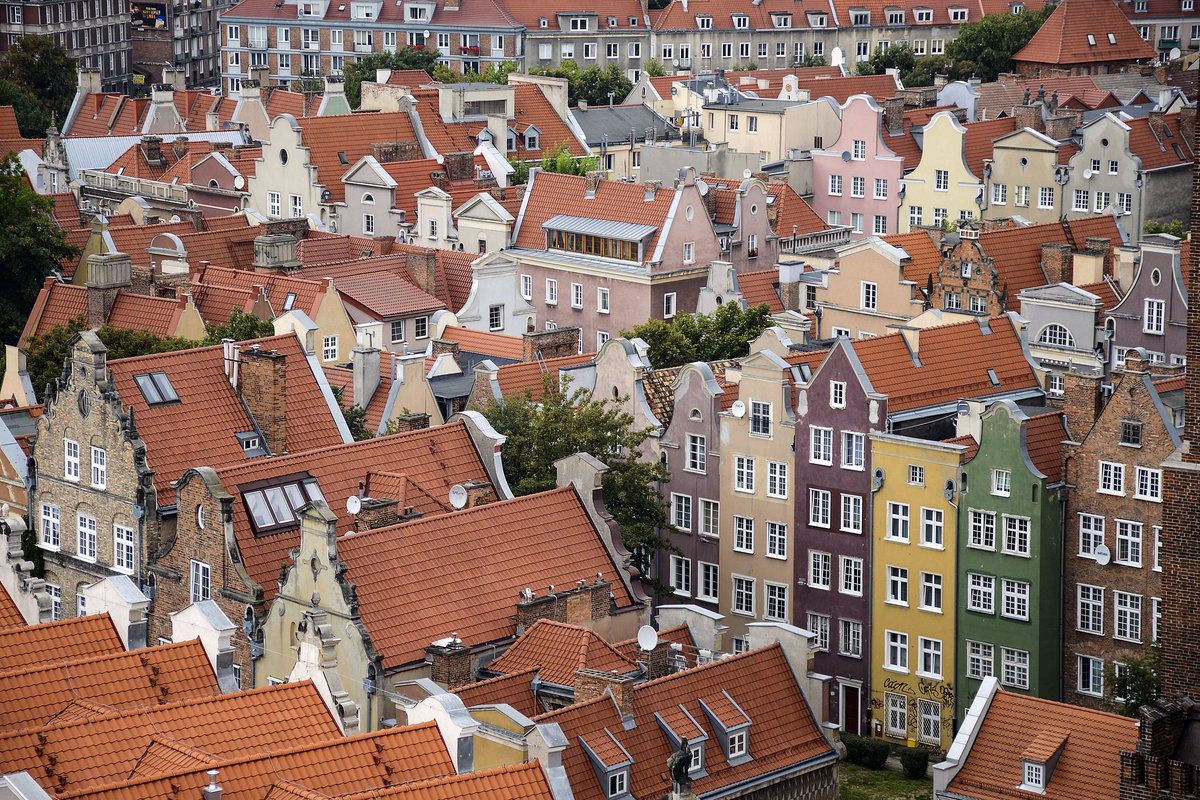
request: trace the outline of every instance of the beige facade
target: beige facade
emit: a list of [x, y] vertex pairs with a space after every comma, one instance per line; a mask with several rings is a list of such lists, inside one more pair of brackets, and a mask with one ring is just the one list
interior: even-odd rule
[[[779, 355], [787, 349], [779, 328], [768, 329], [751, 347], [756, 351], [741, 361], [737, 395], [744, 409], [724, 411], [720, 416], [722, 463], [720, 482], [721, 514], [719, 605], [736, 651], [739, 641], [745, 642], [748, 624], [762, 621], [792, 623], [795, 616], [793, 586], [795, 573], [792, 530], [796, 482], [791, 474], [796, 420], [792, 402], [792, 386], [788, 379], [791, 368]], [[761, 433], [763, 419], [769, 419], [768, 433]]]
[[268, 139], [263, 142], [263, 157], [258, 160], [255, 174], [247, 179], [248, 198], [247, 205], [269, 218], [298, 218], [315, 217], [327, 225], [330, 220], [330, 207], [321, 198], [322, 186], [318, 184], [317, 167], [310, 162], [308, 148], [303, 146], [302, 130], [295, 118], [288, 114], [281, 114], [271, 121]]
[[853, 242], [838, 249], [836, 260], [824, 270], [824, 284], [816, 286], [816, 306], [821, 312], [813, 338], [825, 338], [842, 335], [852, 338], [863, 338], [891, 333], [888, 326], [906, 323], [924, 310], [914, 282], [906, 279], [902, 263], [906, 255], [904, 251], [878, 238], [872, 237]]
[[908, 232], [915, 226], [938, 224], [938, 220], [960, 220], [980, 217], [983, 176], [976, 176], [965, 161], [964, 150], [966, 128], [949, 112], [938, 112], [923, 129], [922, 157], [915, 168], [901, 179], [904, 194], [900, 207], [898, 223], [900, 232]]
[[1057, 171], [1059, 159], [1058, 142], [1030, 128], [1023, 128], [994, 142], [991, 174], [987, 181], [987, 197], [992, 198], [997, 190], [992, 187], [1002, 185], [1006, 187], [1007, 200], [1004, 206], [991, 201], [983, 214], [985, 219], [997, 219], [1018, 215], [1036, 224], [1058, 221], [1063, 210], [1062, 196], [1064, 187], [1055, 180], [1058, 173], [1065, 184], [1066, 170]]

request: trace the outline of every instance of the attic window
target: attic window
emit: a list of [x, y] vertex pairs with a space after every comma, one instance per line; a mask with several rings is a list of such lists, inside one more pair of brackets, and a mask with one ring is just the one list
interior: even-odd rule
[[636, 27], [638, 23], [638, 21], [636, 17], [629, 17], [629, 25], [632, 27]]
[[525, 136], [525, 148], [528, 150], [535, 150], [539, 149], [538, 135], [533, 132], [527, 132]]
[[1045, 766], [1043, 763], [1035, 762], [1027, 760], [1023, 762], [1023, 782], [1018, 788], [1031, 791], [1044, 792], [1045, 786], [1044, 782]]
[[294, 306], [296, 298], [296, 293], [288, 293], [286, 297], [285, 301], [283, 305], [283, 311], [290, 311]]
[[1116, 41], [1114, 33], [1108, 33], [1107, 36], [1110, 45], [1116, 45]]
[[242, 487], [242, 496], [256, 535], [267, 535], [298, 524], [297, 511], [310, 501], [324, 500], [316, 480], [302, 473], [287, 479], [253, 483]]
[[615, 798], [628, 793], [628, 769], [623, 769], [609, 774], [608, 779], [608, 798]]
[[1087, 38], [1089, 46], [1094, 47], [1096, 46], [1096, 40], [1093, 34], [1087, 34]]
[[614, 16], [609, 16], [607, 19], [607, 25], [611, 28], [618, 27], [618, 18]]
[[997, 375], [993, 369], [988, 369], [987, 374], [990, 381], [993, 386], [999, 386], [1000, 382]]
[[539, 26], [542, 28], [548, 28], [548, 19], [544, 17], [539, 17]]
[[348, 159], [344, 151], [339, 151], [337, 155], [340, 163], [344, 166], [349, 165]]
[[262, 441], [260, 436], [257, 432], [252, 431], [235, 434], [245, 453], [248, 458], [267, 455], [262, 445]]
[[729, 734], [728, 755], [730, 759], [745, 756], [747, 752], [748, 731], [744, 730]]
[[134, 380], [148, 405], [153, 406], [179, 402], [178, 396], [165, 372], [156, 372], [145, 374], [135, 375]]

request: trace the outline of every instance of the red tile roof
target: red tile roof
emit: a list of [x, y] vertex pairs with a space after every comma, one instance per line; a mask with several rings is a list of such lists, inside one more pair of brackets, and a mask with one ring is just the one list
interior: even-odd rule
[[174, 336], [186, 303], [184, 299], [165, 298], [122, 291], [117, 294], [106, 321], [112, 327], [124, 329], [145, 331], [164, 338]]
[[640, 667], [635, 660], [619, 653], [614, 647], [589, 628], [543, 619], [537, 621], [528, 629], [498, 658], [488, 664], [486, 669], [505, 674], [524, 671], [532, 666], [539, 667], [538, 680], [565, 686], [575, 686], [575, 672], [583, 668], [623, 674], [636, 672]]
[[[515, 606], [522, 589], [529, 587], [543, 595], [551, 584], [566, 588], [582, 578], [592, 582], [598, 573], [610, 581], [617, 609], [634, 603], [612, 558], [573, 487], [568, 487], [339, 537], [338, 556], [350, 566], [346, 577], [356, 585], [362, 619], [387, 669], [423, 659], [425, 647], [455, 631], [469, 646], [497, 641], [513, 635]], [[495, 542], [508, 543], [497, 549]]]
[[817, 78], [810, 81], [798, 81], [798, 88], [809, 90], [811, 99], [817, 99], [828, 96], [843, 105], [852, 95], [866, 94], [878, 101], [883, 101], [895, 95], [900, 88], [895, 77], [884, 75], [836, 77], [832, 78]]
[[502, 395], [507, 396], [526, 390], [530, 391], [531, 399], [538, 400], [542, 396], [544, 388], [542, 375], [548, 373], [557, 375], [565, 368], [589, 362], [595, 358], [595, 352], [586, 354], [546, 359], [540, 362], [525, 362], [518, 364], [499, 365], [497, 379]]
[[[1157, 52], [1137, 32], [1117, 6], [1109, 0], [1063, 0], [1025, 47], [1013, 56], [1014, 61], [1064, 66], [1113, 62], [1131, 62], [1157, 58]], [[1095, 44], [1087, 39], [1090, 34]]]
[[[828, 225], [790, 185], [780, 182], [769, 182], [767, 186], [768, 194], [775, 199], [771, 202], [777, 210], [776, 219], [772, 227], [779, 236], [786, 237], [796, 234], [806, 234], [828, 229]], [[703, 177], [704, 183], [718, 188], [716, 221], [727, 224], [732, 224], [734, 206], [736, 202], [736, 191], [742, 180]]]
[[[682, 646], [685, 651], [695, 651], [696, 647], [695, 642], [687, 625], [681, 624], [671, 628], [662, 629], [658, 631], [658, 638], [660, 642], [676, 643]], [[615, 643], [614, 647], [620, 652], [631, 659], [635, 659], [641, 650], [636, 638]]]
[[0, 629], [0, 671], [5, 672], [28, 669], [39, 665], [77, 658], [82, 654], [96, 654], [117, 653], [124, 651], [124, 645], [108, 614], [100, 614], [35, 625]]
[[653, 199], [647, 203], [645, 187], [641, 184], [607, 180], [599, 181], [593, 198], [586, 198], [586, 178], [542, 171], [529, 181], [519, 229], [515, 233], [514, 246], [542, 250], [546, 249], [546, 233], [542, 225], [557, 214], [594, 219], [656, 226], [658, 230], [646, 239], [643, 252], [643, 264], [652, 261], [657, 243], [664, 230], [676, 190], [664, 186], [657, 191]]
[[77, 658], [40, 665], [21, 671], [0, 673], [0, 682], [4, 687], [4, 703], [0, 704], [0, 730], [40, 726], [56, 722], [56, 716], [75, 701], [83, 699], [106, 708], [110, 711], [158, 705], [183, 699], [220, 694], [216, 676], [200, 641], [196, 639], [186, 642], [100, 655], [80, 652]]
[[444, 171], [443, 166], [435, 159], [419, 159], [407, 161], [385, 162], [380, 164], [383, 171], [399, 184], [395, 189], [395, 208], [405, 211], [407, 220], [416, 221], [417, 205], [416, 193], [435, 185], [431, 175], [436, 172]]
[[[357, 793], [340, 795], [341, 800], [378, 800], [395, 797], [410, 800], [474, 800], [483, 796], [497, 800], [555, 800], [540, 763], [534, 761], [524, 763], [406, 783], [382, 789], [373, 789]], [[267, 796], [267, 800], [327, 800], [328, 795], [311, 790], [302, 789], [293, 783], [278, 782]]]
[[340, 278], [336, 285], [344, 300], [362, 309], [373, 317], [384, 320], [430, 313], [446, 307], [442, 301], [422, 291], [410, 282], [391, 272], [381, 271]]
[[256, 753], [192, 766], [185, 764], [168, 772], [135, 777], [129, 780], [74, 796], [91, 800], [131, 800], [138, 798], [199, 796], [209, 781], [206, 771], [217, 767], [223, 797], [227, 800], [263, 800], [273, 784], [284, 782], [336, 796], [371, 788], [382, 789], [399, 782], [417, 781], [453, 773], [455, 769], [435, 723], [430, 722], [366, 734], [299, 744], [265, 754]]
[[[1023, 348], [1018, 334], [1008, 317], [997, 317], [988, 321], [991, 333], [984, 334], [976, 320], [919, 330], [919, 358], [921, 366], [915, 366], [902, 334], [898, 333], [848, 343], [859, 359], [875, 391], [888, 395], [888, 414], [947, 402], [960, 398], [977, 397], [1018, 390], [1036, 388], [1039, 384]], [[988, 373], [993, 370], [1000, 382], [994, 386]], [[973, 354], [970, 361], [964, 361], [963, 353]]]
[[[461, 0], [457, 9], [445, 9], [443, 0], [436, 0], [436, 5], [430, 20], [432, 24], [452, 25], [456, 23], [469, 21], [473, 26], [488, 27], [515, 27], [519, 24], [498, 0]], [[223, 12], [223, 16], [231, 19], [268, 20], [274, 19], [296, 21], [296, 9], [274, 6], [275, 0], [244, 0], [229, 11]], [[392, 23], [398, 25], [404, 22], [403, 9], [385, 4], [380, 10], [376, 21], [382, 23]], [[341, 9], [339, 4], [330, 6], [324, 17], [326, 21], [351, 22], [350, 9]]]
[[83, 222], [75, 195], [71, 191], [46, 195], [53, 201], [54, 205], [51, 213], [54, 219], [61, 228], [68, 229], [81, 226]]
[[62, 283], [51, 277], [47, 277], [31, 311], [18, 342], [20, 347], [25, 348], [30, 339], [43, 335], [57, 324], [65, 324], [71, 320], [87, 314], [86, 287]]
[[1062, 478], [1063, 451], [1062, 442], [1071, 439], [1065, 428], [1063, 411], [1053, 411], [1048, 413], [1030, 417], [1025, 426], [1026, 432], [1026, 449], [1035, 467], [1047, 476], [1047, 483], [1056, 483]]
[[1068, 730], [1069, 734], [1042, 796], [1052, 800], [1091, 800], [1102, 797], [1117, 797], [1120, 792], [1120, 751], [1136, 751], [1138, 739], [1138, 720], [1128, 717], [998, 690], [986, 713], [979, 721], [979, 731], [961, 769], [948, 786], [950, 793], [984, 800], [999, 800], [1027, 794], [1014, 789], [1023, 782], [1023, 755], [1033, 742], [1049, 730]]
[[[253, 298], [258, 296], [257, 287], [263, 287], [269, 302], [277, 315], [283, 313], [289, 295], [295, 295], [291, 307], [304, 313], [314, 320], [328, 291], [325, 282], [276, 273], [260, 273], [245, 269], [234, 269], [209, 265], [192, 272], [192, 283], [250, 292]], [[228, 319], [228, 314], [223, 318]]]
[[920, 289], [926, 286], [930, 274], [936, 274], [942, 258], [937, 244], [926, 230], [919, 230], [909, 233], [883, 237], [886, 243], [902, 249], [908, 254], [908, 258], [902, 262], [904, 273], [904, 280], [914, 282]]
[[[304, 472], [317, 479], [322, 492], [339, 518], [339, 531], [355, 528], [354, 516], [346, 512], [344, 498], [359, 494], [359, 484], [374, 472], [406, 477], [410, 490], [405, 503], [424, 515], [442, 514], [452, 510], [448, 502], [449, 490], [454, 484], [488, 479], [488, 473], [471, 439], [465, 423], [456, 422], [422, 430], [303, 452], [294, 451], [287, 456], [228, 464], [217, 472], [223, 485], [235, 495], [240, 484]], [[234, 502], [233, 523], [239, 549], [251, 578], [263, 587], [268, 602], [276, 595], [280, 565], [290, 561], [288, 552], [299, 544], [299, 528], [257, 537], [243, 503]]]
[[1084, 249], [1087, 236], [1105, 237], [1118, 244], [1121, 238], [1114, 219], [1107, 214], [1059, 222], [1028, 226], [1013, 226], [982, 232], [978, 238], [983, 254], [992, 259], [1002, 281], [1007, 282], [1009, 296], [1014, 297], [1025, 289], [1045, 285], [1046, 277], [1041, 265], [1042, 244], [1052, 242], [1070, 245], [1074, 253]]
[[1193, 163], [1192, 143], [1183, 131], [1180, 122], [1180, 114], [1177, 112], [1163, 116], [1164, 126], [1161, 132], [1155, 129], [1148, 118], [1127, 119], [1126, 123], [1129, 127], [1129, 144], [1130, 152], [1141, 160], [1143, 169], [1148, 170], [1189, 165]]
[[0, 768], [5, 772], [26, 771], [47, 790], [59, 795], [127, 780], [134, 773], [156, 737], [176, 741], [211, 756], [225, 758], [340, 738], [340, 730], [311, 681], [305, 681], [232, 694], [187, 700], [80, 719], [53, 726], [0, 733]]
[[[395, 361], [399, 359], [395, 354], [381, 350], [380, 382], [367, 405], [365, 423], [367, 430], [371, 432], [378, 432], [382, 426], [395, 371]], [[341, 392], [338, 396], [342, 406], [349, 408], [362, 403], [354, 395], [353, 367], [323, 365], [323, 370], [336, 396], [340, 388]]]
[[1077, 287], [1098, 296], [1102, 302], [1101, 310], [1106, 310], [1114, 308], [1121, 299], [1121, 295], [1118, 289], [1110, 279], [1106, 279], [1098, 283], [1086, 284], [1080, 285]]
[[[808, 28], [808, 20], [802, 10], [787, 0], [766, 0], [757, 4], [749, 0], [691, 0], [685, 9], [682, 4], [670, 3], [660, 11], [653, 12], [652, 26], [655, 31], [700, 30], [696, 21], [696, 16], [708, 16], [712, 18], [710, 31], [735, 30], [733, 15], [746, 15], [749, 19], [749, 29], [768, 29], [776, 27], [771, 13], [783, 13], [792, 16], [792, 28]], [[828, 15], [830, 10], [828, 2], [819, 2], [804, 10], [823, 11]]]
[[0, 632], [7, 628], [14, 627], [21, 627], [26, 625], [26, 620], [13, 599], [4, 586], [0, 583]]
[[1017, 129], [1014, 117], [1003, 117], [1001, 118], [965, 124], [966, 132], [964, 136], [964, 158], [968, 167], [977, 178], [982, 181], [984, 177], [984, 163], [992, 158], [994, 140]]
[[[246, 453], [234, 433], [254, 430], [247, 408], [226, 377], [223, 345], [108, 361], [122, 405], [134, 407], [138, 432], [147, 446], [147, 462], [155, 471], [154, 480], [160, 506], [175, 503], [175, 488], [171, 485], [190, 467], [204, 465], [213, 467], [246, 461]], [[244, 349], [256, 344], [267, 350], [276, 350], [286, 356], [286, 433], [290, 453], [342, 443], [342, 437], [300, 342], [293, 333], [241, 343]], [[150, 406], [134, 381], [136, 375], [165, 371], [181, 402]], [[187, 424], [188, 436], [179, 437], [180, 425]]]
[[445, 329], [441, 338], [450, 341], [458, 342], [461, 351], [519, 361], [523, 360], [523, 341], [522, 337], [491, 332], [477, 331], [469, 328], [452, 326]]
[[13, 139], [22, 138], [18, 123], [14, 105], [0, 105], [0, 139]]
[[[621, 713], [610, 696], [603, 696], [539, 716], [537, 722], [557, 722], [572, 743], [582, 737], [591, 747], [615, 739], [631, 757], [630, 790], [634, 797], [651, 797], [663, 791], [666, 761], [676, 746], [655, 721], [654, 714], [682, 705], [707, 736], [704, 766], [707, 774], [693, 780], [693, 791], [704, 796], [809, 762], [837, 759], [833, 750], [821, 732], [778, 644], [772, 645], [637, 685], [627, 690], [635, 726], [622, 725]], [[722, 752], [713, 724], [701, 703], [716, 711], [728, 706], [731, 697], [751, 721], [748, 749], [753, 759], [733, 767]], [[583, 747], [569, 747], [562, 756], [576, 799], [590, 800], [606, 797], [607, 785], [602, 787]], [[622, 752], [616, 760], [626, 760]]]
[[[79, 113], [64, 134], [76, 137], [130, 136], [141, 135], [146, 113], [152, 102], [147, 98], [131, 98], [115, 93], [86, 93], [83, 99]], [[173, 101], [187, 132], [203, 132], [208, 130], [207, 113], [215, 111], [221, 124], [231, 121], [240, 98], [233, 96], [215, 96], [203, 89], [175, 90]], [[285, 112], [301, 119], [316, 111], [322, 98], [320, 94], [311, 97], [288, 91], [280, 86], [262, 90], [262, 101], [270, 118]]]
[[533, 666], [518, 671], [451, 689], [467, 707], [502, 704], [508, 704], [524, 715], [531, 718], [544, 711], [533, 690], [533, 682], [538, 676], [539, 667]]
[[[571, 6], [571, 11], [590, 12], [599, 15], [596, 24], [600, 30], [645, 30], [646, 18], [641, 5], [633, 0], [616, 0], [607, 3], [596, 0], [574, 0]], [[555, 8], [546, 6], [536, 0], [502, 0], [503, 7], [520, 23], [530, 29], [539, 29], [541, 19], [546, 19], [548, 30], [558, 30], [559, 26]], [[616, 17], [616, 26], [609, 26], [607, 17], [611, 15]], [[637, 20], [637, 26], [631, 26], [629, 22], [630, 16]]]
[[247, 313], [251, 312], [258, 296], [254, 288], [231, 288], [193, 283], [191, 293], [195, 306], [205, 321], [214, 324], [222, 324], [228, 321], [235, 309]]
[[972, 435], [965, 435], [942, 440], [946, 443], [965, 446], [967, 449], [963, 458], [963, 462], [970, 462], [978, 452], [979, 444]]
[[[345, 200], [345, 185], [340, 179], [348, 168], [364, 156], [372, 154], [372, 144], [395, 142], [418, 142], [418, 137], [409, 116], [403, 112], [372, 112], [343, 115], [312, 117], [302, 122], [302, 144], [309, 149], [309, 162], [317, 168], [316, 180], [332, 193], [332, 203]], [[344, 164], [339, 153], [344, 154], [346, 160]]]
[[766, 303], [771, 313], [780, 313], [785, 310], [778, 292], [779, 271], [775, 268], [757, 271], [736, 273], [737, 286], [748, 306], [755, 306]]

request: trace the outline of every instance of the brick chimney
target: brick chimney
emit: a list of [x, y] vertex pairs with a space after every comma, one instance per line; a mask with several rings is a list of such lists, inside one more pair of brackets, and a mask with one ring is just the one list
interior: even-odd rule
[[1148, 112], [1147, 118], [1150, 129], [1161, 142], [1165, 137], [1166, 124], [1165, 119], [1166, 114], [1165, 110], [1156, 109]]
[[256, 345], [240, 350], [241, 357], [239, 387], [244, 401], [264, 437], [272, 455], [280, 455], [286, 452], [286, 355], [275, 351], [264, 350]]
[[600, 182], [604, 177], [606, 173], [603, 171], [590, 171], [585, 174], [585, 199], [594, 199]]
[[454, 688], [474, 682], [474, 673], [471, 663], [471, 650], [462, 644], [456, 632], [446, 639], [434, 643], [425, 649], [427, 662], [431, 665], [431, 680], [447, 688]]
[[1196, 115], [1197, 109], [1195, 105], [1189, 105], [1180, 109], [1180, 114], [1179, 123], [1183, 138], [1190, 143], [1195, 141], [1196, 135]]
[[1042, 114], [1043, 107], [1041, 103], [1032, 103], [1028, 105], [1019, 105], [1014, 107], [1013, 112], [1015, 123], [1018, 128], [1030, 128], [1039, 132], [1045, 132], [1045, 127]]
[[406, 259], [407, 266], [414, 282], [421, 290], [432, 296], [436, 296], [437, 252], [430, 248], [422, 248], [408, 253]]
[[577, 327], [572, 327], [522, 333], [522, 361], [527, 362], [536, 360], [539, 355], [544, 359], [573, 355], [578, 354], [581, 329]]
[[182, 159], [187, 156], [190, 148], [190, 144], [189, 139], [185, 136], [181, 136], [174, 139], [171, 145], [174, 156], [177, 161]]
[[622, 675], [590, 669], [582, 669], [575, 672], [574, 702], [579, 703], [599, 697], [607, 692], [610, 692], [623, 718], [633, 714], [633, 694], [635, 677]]
[[492, 484], [486, 480], [475, 480], [466, 482], [463, 485], [467, 493], [467, 501], [466, 508], [471, 508], [487, 504], [495, 501], [496, 497]]
[[267, 233], [255, 237], [253, 244], [253, 257], [252, 266], [257, 272], [293, 271], [298, 270], [301, 265], [297, 253], [298, 238], [294, 235], [289, 233]]
[[120, 289], [131, 286], [132, 274], [131, 256], [123, 253], [101, 253], [89, 256], [86, 263], [87, 327], [93, 328], [105, 324]]
[[457, 364], [459, 362], [460, 346], [458, 342], [444, 339], [434, 339], [431, 343], [431, 356], [435, 358], [444, 354], [449, 354]]
[[1063, 109], [1056, 115], [1046, 120], [1046, 135], [1057, 141], [1063, 141], [1072, 137], [1075, 130], [1080, 124], [1082, 120], [1082, 112], [1075, 112]]
[[639, 649], [637, 653], [637, 661], [645, 667], [647, 680], [653, 680], [671, 673], [670, 642], [661, 640], [652, 650], [646, 651]]
[[1081, 367], [1074, 367], [1064, 372], [1064, 383], [1063, 406], [1067, 431], [1073, 441], [1080, 442], [1093, 427], [1103, 406], [1103, 399], [1101, 388], [1103, 373], [1098, 370], [1094, 371]]
[[1063, 282], [1070, 283], [1072, 278], [1071, 269], [1072, 262], [1070, 246], [1060, 243], [1047, 242], [1042, 244], [1041, 262], [1047, 283], [1052, 284]]
[[398, 500], [386, 498], [364, 498], [361, 502], [361, 509], [356, 516], [356, 527], [357, 531], [371, 530], [401, 523]]
[[785, 310], [801, 310], [801, 286], [800, 277], [803, 272], [803, 262], [781, 262], [778, 267], [779, 271], [779, 288], [781, 302]]
[[141, 149], [146, 161], [148, 165], [155, 166], [165, 166], [166, 164], [162, 154], [162, 147], [163, 141], [160, 136], [143, 136], [141, 142]]
[[582, 579], [572, 586], [564, 589], [551, 585], [547, 594], [537, 596], [530, 587], [518, 598], [516, 618], [518, 635], [539, 619], [543, 619], [585, 626], [594, 620], [608, 617], [612, 611], [611, 583], [598, 576], [591, 584]]
[[397, 427], [398, 432], [405, 432], [430, 428], [430, 415], [426, 413], [412, 412], [394, 417]]
[[443, 167], [450, 181], [462, 181], [473, 180], [475, 176], [474, 157], [472, 151], [445, 153]]
[[905, 98], [901, 96], [888, 98], [885, 102], [885, 106], [884, 119], [886, 131], [890, 133], [897, 133], [903, 131], [903, 114], [905, 107]]

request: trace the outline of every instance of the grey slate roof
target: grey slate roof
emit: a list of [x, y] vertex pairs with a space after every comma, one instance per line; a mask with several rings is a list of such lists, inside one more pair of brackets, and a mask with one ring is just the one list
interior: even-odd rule
[[586, 137], [586, 141], [589, 146], [599, 146], [605, 141], [611, 144], [629, 142], [631, 134], [636, 137], [634, 141], [645, 141], [648, 128], [660, 139], [669, 129], [668, 121], [648, 106], [640, 104], [631, 105], [595, 106], [584, 109], [572, 109], [572, 113]]
[[[69, 167], [70, 180], [79, 180], [79, 171], [87, 169], [103, 170], [108, 167], [133, 146], [141, 143], [142, 136], [106, 136], [104, 137], [66, 137], [61, 140], [66, 150]], [[249, 144], [249, 136], [240, 130], [220, 131], [187, 132], [176, 134], [160, 134], [164, 144], [172, 142], [181, 135], [190, 141], [227, 142], [237, 145]]]

